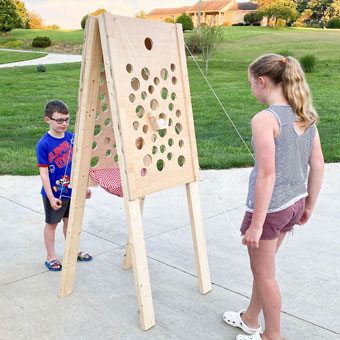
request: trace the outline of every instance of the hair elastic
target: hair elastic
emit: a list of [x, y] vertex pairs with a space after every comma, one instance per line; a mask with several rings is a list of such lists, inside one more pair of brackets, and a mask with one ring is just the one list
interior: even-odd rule
[[282, 63], [286, 64], [287, 58], [285, 57], [283, 57], [282, 61], [281, 59]]

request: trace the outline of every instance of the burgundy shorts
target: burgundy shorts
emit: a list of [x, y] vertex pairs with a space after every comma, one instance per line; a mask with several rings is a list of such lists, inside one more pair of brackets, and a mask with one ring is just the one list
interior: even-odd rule
[[[263, 231], [260, 240], [272, 240], [277, 238], [281, 234], [292, 230], [294, 226], [298, 222], [302, 215], [304, 211], [305, 205], [305, 198], [303, 198], [298, 201], [289, 207], [283, 210], [276, 212], [267, 214], [263, 226]], [[241, 227], [241, 234], [244, 235], [251, 223], [253, 213], [246, 211]]]

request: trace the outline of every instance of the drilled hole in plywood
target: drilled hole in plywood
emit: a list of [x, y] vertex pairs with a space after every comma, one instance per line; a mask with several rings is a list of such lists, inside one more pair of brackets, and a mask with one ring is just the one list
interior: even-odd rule
[[150, 103], [150, 106], [152, 110], [157, 110], [159, 105], [157, 100], [156, 99], [152, 99]]
[[168, 91], [167, 88], [162, 88], [161, 91], [161, 96], [164, 100], [167, 99], [168, 95]]
[[101, 87], [104, 83], [104, 81], [103, 77], [100, 77], [99, 84]]
[[144, 44], [147, 49], [147, 50], [151, 50], [153, 46], [153, 41], [148, 37], [144, 40]]
[[179, 118], [181, 115], [181, 111], [179, 110], [176, 111], [176, 116]]
[[138, 118], [142, 118], [144, 114], [145, 110], [144, 109], [141, 105], [138, 105], [136, 108], [136, 114]]
[[149, 93], [152, 94], [154, 92], [154, 88], [151, 84], [148, 88]]
[[95, 150], [97, 146], [97, 144], [98, 143], [94, 142], [92, 144], [92, 150]]
[[143, 68], [141, 72], [142, 77], [144, 80], [148, 80], [149, 78], [150, 72], [147, 68]]
[[153, 134], [151, 137], [152, 142], [156, 142], [157, 137], [156, 134]]
[[181, 134], [182, 130], [182, 125], [180, 123], [176, 123], [175, 127], [175, 131], [178, 135]]
[[103, 104], [102, 108], [102, 112], [106, 112], [108, 109], [108, 104]]
[[160, 148], [160, 152], [163, 153], [164, 153], [166, 149], [165, 145], [161, 145]]
[[130, 102], [133, 103], [134, 102], [136, 98], [134, 94], [130, 94], [129, 97]]
[[132, 73], [133, 69], [133, 68], [131, 64], [127, 64], [126, 67], [126, 69], [128, 73]]
[[147, 169], [146, 168], [142, 168], [141, 171], [141, 176], [143, 177], [147, 175]]
[[148, 154], [144, 156], [143, 161], [144, 165], [147, 167], [151, 165], [152, 163], [152, 159], [151, 155]]
[[168, 107], [171, 112], [174, 108], [174, 106], [171, 102], [168, 106]]
[[104, 140], [104, 145], [108, 145], [110, 142], [110, 138], [108, 137], [107, 136]]
[[140, 138], [137, 138], [135, 142], [136, 148], [140, 150], [141, 149], [143, 148], [144, 144], [144, 139], [142, 137], [138, 137]]
[[172, 77], [172, 83], [174, 86], [177, 82], [177, 78], [176, 77]]
[[104, 120], [104, 125], [107, 126], [111, 123], [111, 119], [110, 118], [106, 118], [105, 122]]
[[143, 128], [143, 132], [146, 133], [147, 133], [149, 129], [148, 125], [144, 125]]
[[114, 160], [117, 164], [118, 160], [118, 156], [117, 153], [114, 157]]
[[160, 71], [160, 75], [163, 80], [167, 80], [168, 76], [168, 71], [164, 68]]
[[139, 126], [139, 124], [136, 120], [135, 122], [134, 120], [133, 125], [134, 130], [138, 130]]
[[154, 79], [154, 83], [156, 86], [159, 85], [160, 81], [158, 77], [155, 77]]
[[172, 63], [170, 67], [170, 68], [173, 73], [176, 69], [176, 68], [175, 64]]
[[164, 169], [164, 161], [160, 159], [160, 160], [157, 161], [157, 168], [160, 172], [161, 171]]
[[140, 86], [140, 82], [139, 82], [138, 78], [134, 78], [136, 77], [132, 78], [131, 82], [131, 86], [133, 90], [137, 91], [138, 90]]
[[100, 72], [104, 72], [105, 68], [104, 63], [101, 63]]
[[172, 146], [174, 142], [172, 138], [171, 137], [168, 141], [168, 145], [171, 147]]
[[178, 165], [181, 167], [184, 165], [185, 161], [184, 155], [183, 157], [182, 155], [178, 157]]
[[171, 96], [170, 96], [173, 101], [176, 99], [176, 93], [172, 92], [174, 93], [171, 93]]
[[100, 134], [101, 130], [101, 127], [98, 123], [96, 126], [95, 124], [94, 132], [94, 136], [98, 136]]
[[158, 150], [156, 146], [153, 146], [152, 149], [152, 154], [155, 155], [156, 154]]
[[166, 134], [166, 129], [160, 129], [162, 130], [158, 130], [158, 132], [160, 136], [160, 137], [164, 137]]
[[99, 93], [99, 98], [98, 98], [100, 102], [103, 102], [105, 99], [105, 95], [106, 94], [102, 93], [100, 95]]
[[105, 154], [106, 157], [110, 157], [111, 155], [111, 150], [107, 150]]
[[96, 115], [95, 120], [98, 120], [99, 118], [99, 112], [96, 112]]
[[185, 141], [181, 140], [179, 142], [179, 146], [181, 149], [184, 145], [184, 142]]
[[96, 156], [92, 158], [91, 161], [91, 167], [96, 167], [98, 165], [99, 161], [99, 157]]
[[170, 118], [168, 122], [168, 123], [169, 128], [172, 124], [172, 119]]
[[147, 97], [147, 94], [144, 90], [141, 94], [142, 101], [143, 99], [144, 101]]
[[167, 155], [167, 159], [170, 161], [172, 158], [172, 153], [168, 153]]

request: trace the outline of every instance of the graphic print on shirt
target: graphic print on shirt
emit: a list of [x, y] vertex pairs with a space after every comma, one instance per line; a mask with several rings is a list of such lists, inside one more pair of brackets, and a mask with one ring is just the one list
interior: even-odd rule
[[60, 191], [62, 195], [63, 193], [67, 194], [68, 192], [68, 186], [70, 182], [70, 179], [68, 175], [63, 175], [60, 180], [56, 180], [54, 187], [53, 185], [53, 190], [56, 192]]

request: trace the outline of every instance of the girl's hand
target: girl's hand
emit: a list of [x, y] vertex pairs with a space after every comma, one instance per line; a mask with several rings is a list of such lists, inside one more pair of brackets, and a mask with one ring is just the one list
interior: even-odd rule
[[257, 229], [250, 227], [249, 228], [246, 232], [242, 240], [242, 244], [245, 245], [246, 245], [252, 248], [258, 248], [259, 246], [259, 242], [262, 232], [262, 228], [258, 229]]
[[86, 199], [88, 199], [92, 197], [92, 193], [90, 189], [87, 189], [86, 192]]
[[306, 209], [306, 207], [300, 219], [297, 223], [299, 225], [304, 225], [309, 219], [312, 213], [312, 210], [310, 209]]

